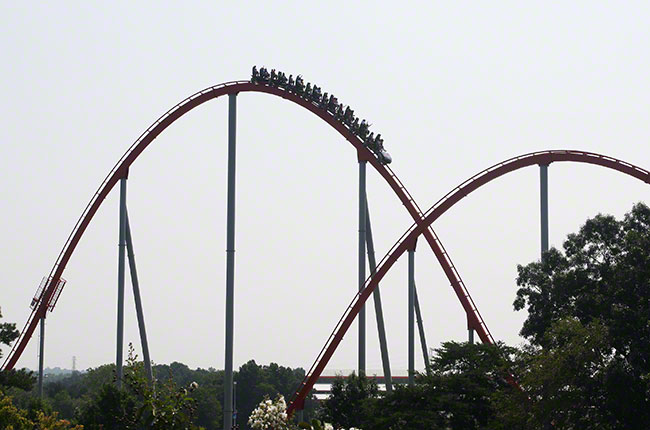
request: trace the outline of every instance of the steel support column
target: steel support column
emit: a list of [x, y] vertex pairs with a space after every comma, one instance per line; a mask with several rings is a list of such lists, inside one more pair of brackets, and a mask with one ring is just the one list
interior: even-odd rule
[[144, 316], [141, 298], [135, 258], [135, 254], [133, 246], [130, 224], [127, 210], [126, 221], [126, 238], [127, 252], [129, 263], [131, 281], [132, 285], [137, 317], [142, 349], [145, 372], [150, 384], [153, 382], [153, 378], [148, 344], [146, 332]]
[[541, 253], [542, 255], [549, 250], [549, 236], [548, 213], [548, 165], [540, 165], [540, 209], [541, 231]]
[[[392, 379], [386, 337], [382, 306], [379, 285], [373, 293], [376, 320], [383, 368], [386, 391], [391, 393], [392, 389]], [[369, 267], [371, 276], [376, 273], [376, 262], [373, 237], [368, 204], [366, 195], [366, 242]]]
[[124, 291], [125, 269], [126, 228], [126, 208], [127, 174], [120, 180], [119, 218], [119, 247], [118, 264], [118, 292], [117, 315], [117, 329], [116, 352], [116, 382], [118, 387], [122, 388], [123, 370], [123, 345], [124, 323]]
[[415, 282], [413, 284], [414, 303], [419, 335], [425, 367], [427, 374], [431, 373], [430, 372], [430, 366], [426, 341], [424, 329], [420, 307], [417, 292], [417, 288]]
[[408, 250], [408, 386], [414, 386], [415, 366], [415, 348], [414, 343], [415, 321], [414, 308], [415, 296], [414, 292], [415, 284], [414, 270], [415, 258], [414, 259], [415, 252], [414, 248], [413, 249]]
[[38, 387], [38, 394], [39, 398], [42, 398], [43, 394], [44, 363], [45, 331], [45, 315], [40, 320], [40, 329], [39, 360], [39, 364]]
[[[359, 226], [358, 239], [358, 288], [360, 292], [364, 288], [366, 277], [366, 214], [367, 210], [366, 203], [366, 169], [367, 161], [363, 160], [359, 160], [359, 204], [358, 209], [359, 217], [358, 222]], [[365, 375], [366, 371], [366, 323], [365, 304], [361, 309], [358, 316], [358, 371], [359, 375]]]
[[226, 276], [226, 298], [225, 321], [225, 354], [223, 430], [230, 430], [233, 422], [233, 356], [234, 334], [234, 286], [235, 264], [235, 201], [236, 135], [236, 94], [229, 94], [228, 137], [228, 168], [227, 213]]

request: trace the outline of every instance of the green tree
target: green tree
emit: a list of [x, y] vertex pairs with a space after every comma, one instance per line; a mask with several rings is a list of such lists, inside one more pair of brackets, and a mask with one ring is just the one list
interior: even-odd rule
[[30, 420], [30, 413], [15, 406], [12, 401], [12, 398], [0, 390], [0, 428], [4, 430], [83, 430], [81, 426], [74, 425], [70, 421], [63, 419], [59, 419], [57, 412], [48, 414], [40, 410], [35, 410], [32, 418]]
[[550, 250], [541, 261], [518, 267], [518, 291], [514, 306], [516, 310], [526, 309], [529, 314], [520, 333], [531, 342], [529, 350], [522, 357], [525, 363], [523, 377], [527, 388], [534, 396], [532, 411], [546, 426], [553, 422], [559, 428], [645, 429], [650, 421], [650, 274], [650, 208], [638, 203], [620, 222], [611, 216], [600, 215], [588, 220], [578, 233], [569, 235], [563, 246], [564, 252], [554, 249]]
[[[237, 399], [238, 423], [241, 428], [250, 428], [247, 423], [249, 417], [252, 412], [265, 397], [272, 398], [282, 395], [289, 400], [304, 378], [305, 372], [301, 368], [293, 369], [273, 363], [266, 365], [258, 365], [254, 360], [250, 360], [239, 368], [238, 372], [234, 375], [234, 379], [237, 384]], [[305, 419], [309, 418], [313, 405], [310, 399], [305, 403]]]
[[114, 384], [110, 383], [103, 385], [99, 393], [86, 404], [81, 413], [79, 419], [86, 429], [92, 430], [97, 429], [113, 428], [126, 430], [144, 428], [155, 430], [192, 430], [198, 428], [192, 423], [195, 410], [195, 401], [188, 395], [198, 386], [195, 382], [179, 387], [172, 378], [157, 381], [152, 388], [145, 376], [143, 363], [137, 361], [137, 357], [134, 353], [133, 346], [129, 344], [129, 353], [126, 365], [124, 369], [124, 389], [118, 389]]
[[[0, 344], [9, 345], [20, 335], [16, 327], [15, 323], [8, 323], [0, 323]], [[0, 309], [0, 318], [2, 318], [1, 307]], [[0, 358], [2, 358], [2, 352], [0, 349]]]
[[319, 413], [319, 418], [326, 422], [333, 424], [337, 428], [362, 427], [365, 417], [364, 411], [369, 408], [369, 400], [378, 398], [379, 391], [375, 381], [363, 375], [357, 375], [353, 373], [345, 378], [339, 377], [335, 379], [331, 386], [331, 395], [323, 403]]
[[[35, 379], [32, 372], [25, 369], [17, 370], [13, 369], [9, 371], [4, 370], [0, 372], [0, 387], [8, 388], [9, 387], [16, 387], [23, 390], [31, 390], [35, 381]], [[0, 345], [4, 344], [8, 346], [19, 337], [19, 332], [16, 328], [15, 323], [0, 323]], [[0, 351], [0, 359], [3, 355], [1, 349]], [[1, 308], [0, 310], [0, 320], [2, 317]]]
[[394, 391], [378, 399], [372, 399], [366, 402], [361, 427], [382, 430], [395, 430], [419, 428], [436, 429], [483, 429], [494, 428], [497, 406], [493, 400], [495, 393], [517, 391], [510, 383], [510, 370], [515, 350], [502, 345], [493, 345], [446, 342], [436, 350], [431, 362], [431, 372], [427, 375], [417, 375], [415, 386], [396, 386]]

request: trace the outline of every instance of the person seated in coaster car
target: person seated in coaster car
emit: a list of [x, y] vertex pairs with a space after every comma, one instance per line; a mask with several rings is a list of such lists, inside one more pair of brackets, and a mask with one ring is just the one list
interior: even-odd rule
[[354, 115], [354, 111], [348, 106], [345, 110], [343, 120], [345, 124], [350, 125], [352, 124], [353, 119]]
[[343, 118], [344, 110], [344, 105], [341, 103], [339, 103], [335, 113], [335, 117], [337, 120], [341, 120]]
[[293, 79], [293, 75], [291, 73], [288, 79], [287, 89], [291, 91], [294, 90], [295, 86], [295, 83]]
[[384, 150], [383, 145], [383, 139], [381, 138], [381, 134], [378, 133], [374, 140], [374, 146], [375, 150], [380, 152]]
[[364, 145], [370, 149], [374, 149], [374, 132], [371, 132], [369, 136], [367, 136], [364, 140]]
[[322, 108], [327, 108], [327, 104], [329, 100], [329, 96], [327, 92], [325, 92], [322, 97], [322, 98], [319, 103], [319, 106]]
[[265, 67], [261, 67], [260, 69], [259, 80], [264, 83], [268, 82], [269, 78], [269, 74], [267, 69]]
[[335, 114], [336, 110], [336, 108], [338, 105], [338, 101], [336, 97], [332, 94], [330, 97], [329, 102], [328, 100], [327, 110], [333, 114]]
[[351, 130], [356, 134], [358, 133], [359, 129], [359, 119], [357, 118], [355, 118], [351, 126]]
[[309, 99], [312, 91], [311, 84], [309, 81], [306, 85], [306, 87], [304, 93], [304, 98]]
[[287, 78], [285, 73], [284, 72], [280, 72], [278, 82], [280, 86], [286, 87], [287, 82]]
[[251, 82], [256, 83], [259, 77], [259, 73], [255, 65], [252, 68], [252, 73]]
[[269, 84], [273, 85], [277, 84], [277, 75], [275, 69], [272, 69], [271, 71], [270, 78]]
[[368, 130], [369, 126], [365, 119], [363, 120], [362, 120], [360, 125], [359, 127], [358, 134], [361, 138], [361, 139], [365, 141], [365, 139], [368, 134]]
[[304, 90], [304, 83], [303, 79], [301, 75], [298, 75], [296, 78], [295, 86], [297, 94], [302, 95], [302, 94]]
[[320, 101], [322, 95], [321, 92], [321, 88], [317, 86], [314, 86], [314, 88], [312, 96], [312, 100], [318, 102]]

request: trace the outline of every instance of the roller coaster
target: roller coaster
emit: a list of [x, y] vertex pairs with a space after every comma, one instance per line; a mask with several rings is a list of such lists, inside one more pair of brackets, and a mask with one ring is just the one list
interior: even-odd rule
[[[483, 343], [491, 343], [495, 341], [452, 260], [432, 226], [433, 222], [466, 196], [491, 181], [510, 172], [529, 166], [540, 165], [542, 228], [542, 252], [548, 249], [547, 172], [548, 165], [557, 162], [580, 162], [607, 167], [650, 184], [650, 172], [621, 160], [590, 152], [571, 150], [548, 150], [520, 155], [489, 167], [461, 183], [425, 211], [421, 209], [396, 174], [388, 165], [392, 159], [384, 149], [382, 137], [371, 137], [365, 119], [360, 123], [349, 106], [345, 109], [336, 98], [321, 93], [321, 88], [287, 77], [282, 73], [272, 73], [254, 68], [251, 80], [227, 82], [204, 89], [186, 98], [167, 111], [143, 132], [120, 158], [99, 186], [70, 233], [49, 274], [43, 280], [31, 304], [32, 312], [2, 366], [4, 370], [13, 369], [24, 351], [39, 323], [43, 331], [46, 311], [52, 311], [65, 285], [64, 271], [85, 231], [104, 200], [116, 184], [120, 183], [120, 233], [118, 271], [118, 343], [116, 363], [118, 384], [121, 382], [122, 360], [125, 253], [128, 254], [145, 364], [150, 364], [126, 206], [126, 186], [129, 170], [133, 163], [166, 128], [194, 108], [208, 101], [224, 96], [229, 97], [228, 156], [228, 209], [226, 281], [226, 318], [224, 428], [230, 428], [229, 416], [232, 412], [232, 382], [234, 251], [236, 110], [237, 94], [248, 92], [264, 93], [279, 97], [310, 111], [338, 132], [356, 151], [359, 168], [359, 262], [358, 291], [343, 313], [288, 406], [289, 415], [303, 409], [305, 398], [309, 395], [331, 357], [355, 319], [359, 320], [359, 372], [365, 372], [365, 318], [364, 307], [370, 296], [374, 296], [384, 373], [388, 389], [390, 382], [390, 367], [385, 343], [379, 283], [402, 255], [409, 253], [409, 379], [414, 372], [414, 326], [416, 313], [421, 321], [415, 286], [413, 257], [419, 237], [423, 236], [443, 270], [466, 315], [470, 342], [475, 332]], [[377, 265], [375, 260], [365, 186], [366, 164], [371, 165], [386, 182], [412, 218], [414, 222], [395, 243]], [[40, 386], [42, 382], [43, 335], [41, 336]], [[419, 331], [425, 357], [426, 351], [423, 331]], [[366, 276], [366, 258], [369, 262], [370, 276]]]

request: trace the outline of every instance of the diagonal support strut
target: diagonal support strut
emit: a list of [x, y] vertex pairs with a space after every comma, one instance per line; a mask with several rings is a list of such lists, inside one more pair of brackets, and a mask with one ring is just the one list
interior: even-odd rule
[[[387, 345], [382, 306], [379, 285], [373, 293], [375, 311], [380, 347], [386, 389], [387, 393], [392, 391], [392, 379]], [[367, 248], [369, 268], [372, 277], [376, 272], [376, 261], [369, 210], [366, 195], [366, 228], [365, 237]]]

